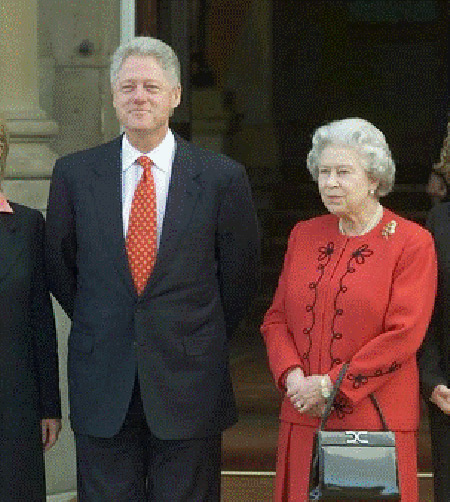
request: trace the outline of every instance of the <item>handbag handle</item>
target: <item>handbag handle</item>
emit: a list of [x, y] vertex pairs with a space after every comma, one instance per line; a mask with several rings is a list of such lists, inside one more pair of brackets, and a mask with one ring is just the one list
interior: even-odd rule
[[[324, 430], [325, 426], [330, 414], [333, 407], [334, 401], [338, 392], [348, 367], [348, 363], [344, 363], [339, 373], [338, 377], [334, 386], [330, 394], [320, 425], [319, 430]], [[369, 396], [380, 418], [382, 426], [383, 431], [389, 431], [387, 424], [381, 409], [374, 395], [371, 393]]]

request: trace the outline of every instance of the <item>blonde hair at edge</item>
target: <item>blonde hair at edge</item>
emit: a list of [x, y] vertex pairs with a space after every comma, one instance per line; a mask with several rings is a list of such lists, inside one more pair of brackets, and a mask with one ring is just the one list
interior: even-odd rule
[[6, 161], [9, 150], [9, 135], [6, 126], [6, 120], [0, 115], [0, 142], [4, 145], [0, 157], [0, 190], [2, 183], [6, 166]]
[[312, 147], [307, 157], [307, 167], [315, 181], [317, 181], [320, 157], [324, 149], [330, 145], [336, 145], [355, 148], [362, 156], [365, 161], [364, 168], [371, 179], [379, 183], [375, 193], [377, 197], [387, 195], [393, 188], [395, 176], [395, 165], [388, 145], [382, 132], [369, 122], [360, 118], [348, 118], [331, 122], [320, 127], [314, 132], [312, 140]]

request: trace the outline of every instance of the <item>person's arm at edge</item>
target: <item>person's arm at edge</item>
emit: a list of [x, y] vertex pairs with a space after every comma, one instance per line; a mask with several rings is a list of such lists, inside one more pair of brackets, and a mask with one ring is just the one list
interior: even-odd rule
[[50, 290], [70, 318], [72, 318], [76, 288], [76, 240], [74, 214], [67, 182], [64, 176], [63, 164], [57, 161], [53, 172], [47, 209], [45, 247], [45, 259], [47, 278]]
[[290, 262], [297, 251], [296, 245], [299, 228], [297, 225], [292, 231], [289, 238], [283, 266], [276, 291], [270, 308], [265, 314], [261, 330], [267, 349], [269, 365], [276, 384], [280, 391], [285, 392], [286, 388], [287, 379], [290, 373], [294, 371], [298, 378], [294, 378], [299, 384], [304, 370], [300, 356], [294, 342], [292, 334], [289, 330], [287, 324], [285, 308], [285, 297], [289, 271]]
[[57, 340], [52, 303], [46, 281], [44, 265], [44, 219], [40, 212], [35, 211], [36, 218], [33, 233], [33, 258], [34, 272], [30, 294], [31, 302], [31, 313], [30, 318], [33, 347], [34, 365], [39, 394], [39, 413], [41, 418], [42, 440], [44, 450], [48, 451], [57, 441], [61, 427], [61, 401], [60, 397]]

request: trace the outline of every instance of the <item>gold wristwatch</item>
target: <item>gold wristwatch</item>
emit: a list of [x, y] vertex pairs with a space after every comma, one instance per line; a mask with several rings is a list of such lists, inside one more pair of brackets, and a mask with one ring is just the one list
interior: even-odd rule
[[331, 393], [331, 389], [328, 386], [328, 381], [326, 376], [324, 376], [321, 380], [320, 382], [321, 386], [321, 393], [324, 398], [327, 399], [329, 398]]

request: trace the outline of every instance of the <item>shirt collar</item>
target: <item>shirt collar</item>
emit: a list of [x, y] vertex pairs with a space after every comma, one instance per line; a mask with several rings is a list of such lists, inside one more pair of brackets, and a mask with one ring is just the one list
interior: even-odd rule
[[3, 194], [0, 191], [0, 213], [13, 213], [13, 209], [12, 208]]
[[123, 135], [122, 144], [122, 170], [126, 171], [135, 164], [138, 158], [143, 155], [150, 157], [156, 167], [160, 170], [166, 173], [170, 173], [171, 166], [173, 159], [175, 148], [175, 139], [171, 130], [169, 129], [166, 135], [160, 144], [155, 148], [149, 152], [143, 153], [136, 149], [129, 141], [126, 134]]

